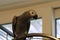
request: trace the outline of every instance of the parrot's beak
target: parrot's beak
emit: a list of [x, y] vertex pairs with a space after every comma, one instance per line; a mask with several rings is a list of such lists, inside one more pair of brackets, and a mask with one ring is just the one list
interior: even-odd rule
[[38, 15], [36, 15], [32, 17], [34, 18], [32, 19], [37, 19], [38, 17]]

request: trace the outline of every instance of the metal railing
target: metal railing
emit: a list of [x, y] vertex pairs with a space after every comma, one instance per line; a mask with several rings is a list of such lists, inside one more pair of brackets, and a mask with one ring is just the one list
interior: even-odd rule
[[[60, 40], [57, 38], [52, 36], [42, 33], [32, 33], [30, 34], [25, 34], [14, 39], [15, 40], [20, 40], [21, 38], [25, 38], [30, 37], [30, 39], [33, 37], [42, 37], [48, 38], [52, 40]], [[45, 38], [41, 38], [43, 39]]]

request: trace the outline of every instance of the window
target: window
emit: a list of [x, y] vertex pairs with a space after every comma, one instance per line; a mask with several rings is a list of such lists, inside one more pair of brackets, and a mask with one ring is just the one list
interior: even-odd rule
[[[12, 40], [14, 38], [5, 31], [4, 30], [6, 29], [3, 30], [0, 28], [0, 40]], [[0, 27], [2, 27], [6, 28], [7, 29], [9, 27], [9, 29], [11, 29], [9, 24], [4, 25], [1, 25]], [[8, 30], [10, 32], [12, 30]], [[7, 26], [5, 25], [9, 25]]]
[[42, 19], [37, 19], [35, 20], [31, 20], [30, 23], [30, 28], [29, 33], [42, 33]]
[[7, 33], [0, 29], [0, 39], [2, 40], [6, 40], [7, 34]]
[[1, 25], [13, 33], [12, 28], [12, 24], [8, 24], [4, 25]]
[[[42, 33], [42, 19], [36, 19], [36, 20], [32, 20], [30, 21], [30, 28], [28, 33]], [[2, 40], [12, 40], [13, 38], [12, 36], [9, 35], [5, 32], [3, 30], [0, 30], [0, 34], [2, 34], [3, 36], [0, 35], [0, 39], [2, 39]], [[8, 29], [9, 31], [13, 33], [13, 31], [12, 31], [12, 24], [5, 24], [5, 25], [2, 25], [4, 28]], [[4, 39], [3, 36], [7, 36]], [[37, 39], [34, 37], [34, 40]], [[40, 39], [42, 39], [41, 37]], [[1, 32], [3, 32], [1, 33]], [[3, 33], [3, 34], [2, 33]]]
[[13, 38], [13, 37], [9, 35], [4, 31], [0, 29], [0, 40], [12, 40]]
[[57, 29], [56, 34], [57, 38], [60, 38], [60, 19], [56, 19], [56, 31]]

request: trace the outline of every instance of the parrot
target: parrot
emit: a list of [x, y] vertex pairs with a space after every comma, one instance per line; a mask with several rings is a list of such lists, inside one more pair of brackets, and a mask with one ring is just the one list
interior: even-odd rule
[[[38, 16], [35, 10], [30, 10], [26, 11], [22, 14], [18, 16], [14, 16], [12, 22], [12, 27], [14, 38], [16, 38], [25, 34], [28, 33], [30, 26], [30, 20], [33, 19], [37, 19], [38, 17]], [[21, 40], [25, 40], [25, 38], [21, 38], [23, 39], [19, 39]]]

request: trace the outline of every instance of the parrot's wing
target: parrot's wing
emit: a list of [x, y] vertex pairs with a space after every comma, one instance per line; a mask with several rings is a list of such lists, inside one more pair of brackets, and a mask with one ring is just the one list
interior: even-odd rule
[[16, 28], [17, 18], [15, 15], [12, 22], [12, 27], [14, 38], [15, 36], [15, 32]]

